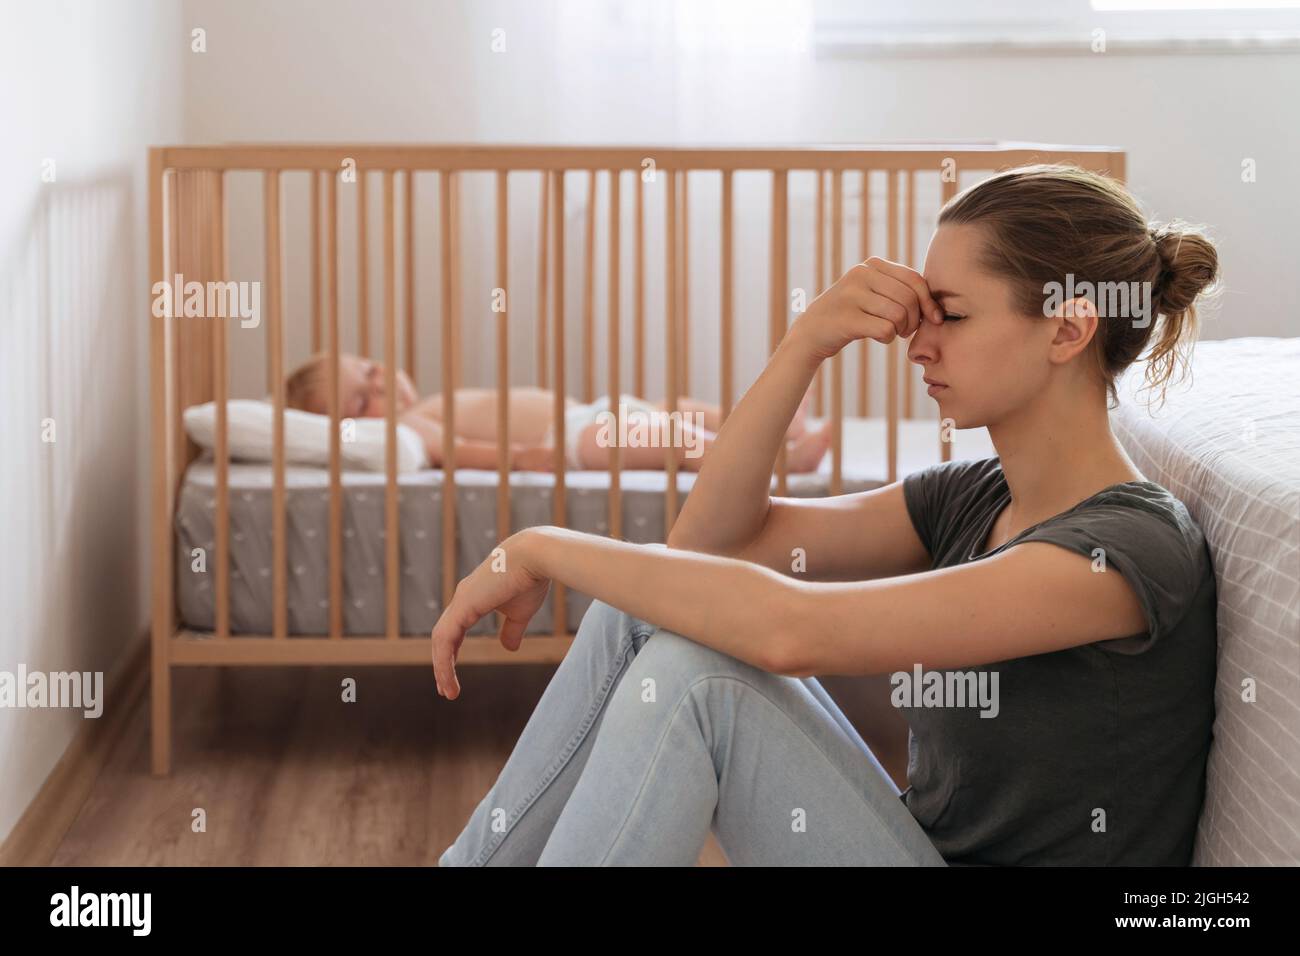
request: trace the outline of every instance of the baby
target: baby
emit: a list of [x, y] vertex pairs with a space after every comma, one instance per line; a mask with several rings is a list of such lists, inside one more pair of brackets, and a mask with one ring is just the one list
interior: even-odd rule
[[[663, 402], [652, 403], [624, 393], [622, 400], [627, 440], [621, 447], [622, 468], [629, 470], [665, 470], [668, 452], [674, 452], [682, 470], [698, 471], [722, 424], [718, 406], [686, 396], [678, 399], [677, 445], [667, 448], [669, 418]], [[555, 459], [554, 392], [536, 387], [511, 387], [507, 391], [509, 429], [508, 462], [510, 470], [551, 471]], [[496, 388], [458, 388], [455, 392], [454, 441], [456, 467], [494, 470], [498, 467], [497, 394]], [[566, 461], [570, 469], [605, 469], [610, 461], [606, 435], [618, 442], [620, 431], [616, 422], [606, 425], [604, 412], [617, 412], [606, 396], [590, 404], [565, 396]], [[346, 353], [340, 355], [340, 418], [383, 417], [387, 414], [387, 372], [382, 363]], [[441, 392], [421, 399], [409, 377], [399, 369], [396, 380], [397, 418], [420, 434], [432, 468], [442, 466], [443, 416]], [[320, 352], [293, 371], [286, 381], [288, 407], [329, 415], [328, 356]], [[816, 430], [804, 426], [809, 396], [805, 396], [787, 432], [787, 472], [814, 471], [831, 444], [829, 421]]]

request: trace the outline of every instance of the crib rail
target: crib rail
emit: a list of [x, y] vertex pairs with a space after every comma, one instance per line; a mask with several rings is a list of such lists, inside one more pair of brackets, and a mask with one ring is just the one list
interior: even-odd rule
[[[666, 225], [663, 270], [666, 308], [664, 393], [675, 411], [691, 371], [690, 232], [688, 190], [694, 176], [720, 176], [719, 374], [723, 415], [730, 414], [735, 394], [735, 173], [756, 170], [771, 174], [768, 349], [775, 350], [790, 322], [790, 248], [793, 240], [815, 245], [816, 295], [845, 270], [845, 175], [862, 176], [860, 230], [854, 262], [880, 252], [869, 243], [871, 172], [887, 176], [885, 257], [909, 262], [916, 244], [916, 174], [937, 171], [990, 171], [1030, 162], [1072, 162], [1124, 179], [1124, 153], [1107, 147], [990, 143], [729, 147], [457, 145], [425, 146], [361, 144], [185, 146], [156, 147], [149, 151], [150, 281], [229, 280], [228, 172], [253, 170], [262, 176], [263, 284], [268, 386], [274, 402], [272, 646], [254, 649], [252, 640], [231, 641], [228, 424], [230, 322], [171, 316], [151, 319], [155, 674], [173, 663], [420, 659], [427, 649], [400, 640], [395, 376], [389, 376], [385, 481], [385, 649], [345, 650], [343, 638], [343, 536], [340, 432], [339, 189], [357, 189], [357, 339], [364, 354], [378, 340], [386, 366], [397, 369], [399, 338], [405, 371], [416, 374], [417, 343], [434, 318], [417, 315], [415, 253], [416, 196], [438, 179], [440, 371], [444, 411], [444, 490], [454, 489], [454, 389], [461, 383], [460, 192], [462, 176], [474, 172], [495, 174], [495, 282], [505, 293], [495, 323], [500, 446], [507, 446], [511, 294], [509, 195], [527, 173], [540, 185], [536, 324], [540, 343], [535, 384], [555, 388], [555, 489], [566, 488], [564, 401], [566, 374], [565, 192], [568, 179], [584, 172], [587, 201], [582, 252], [580, 385], [585, 401], [595, 398], [596, 195], [602, 187], [608, 203], [608, 394], [622, 394], [621, 357], [631, 350], [634, 393], [645, 396], [647, 258], [646, 205], [662, 201]], [[312, 348], [328, 352], [331, 434], [329, 464], [329, 637], [288, 642], [284, 413], [286, 397], [283, 177], [309, 178], [309, 307]], [[179, 483], [196, 450], [182, 430], [183, 408], [210, 400], [217, 403], [214, 584], [215, 634], [176, 651], [158, 639], [176, 636], [172, 523]], [[827, 389], [833, 428], [831, 494], [843, 492], [844, 354], [857, 361], [857, 415], [870, 415], [867, 342], [832, 359], [827, 384], [817, 372], [814, 412], [823, 416]], [[897, 341], [888, 346], [886, 369], [887, 475], [896, 480], [899, 416], [912, 417], [912, 388], [903, 388], [905, 356]], [[789, 210], [790, 175], [808, 170], [817, 175], [814, 236], [792, 237]], [[369, 210], [376, 179], [380, 188], [382, 313], [373, 331], [369, 311]], [[633, 313], [630, 345], [622, 335], [620, 262], [624, 187], [631, 191]], [[455, 495], [442, 494], [442, 599], [449, 602], [457, 580]], [[621, 450], [616, 443], [609, 453], [609, 534], [622, 537]], [[499, 540], [510, 534], [510, 487], [504, 451], [498, 463], [497, 526]], [[679, 510], [676, 456], [668, 456], [665, 537]], [[565, 588], [554, 585], [556, 659], [567, 645]], [[784, 446], [775, 466], [778, 495], [787, 493]], [[553, 498], [553, 523], [567, 526], [565, 494]], [[942, 202], [957, 192], [956, 176], [942, 178]], [[340, 171], [354, 169], [356, 182], [340, 187]], [[938, 456], [950, 458], [950, 445], [937, 435]], [[398, 243], [402, 248], [402, 275], [397, 274]]]

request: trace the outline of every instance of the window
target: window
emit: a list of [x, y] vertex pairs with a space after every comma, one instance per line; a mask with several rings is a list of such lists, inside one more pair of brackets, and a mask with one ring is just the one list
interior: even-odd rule
[[1271, 52], [1300, 50], [1300, 0], [1054, 0], [983, 0], [979, 3], [954, 0], [814, 0], [813, 50], [820, 56], [1053, 53]]

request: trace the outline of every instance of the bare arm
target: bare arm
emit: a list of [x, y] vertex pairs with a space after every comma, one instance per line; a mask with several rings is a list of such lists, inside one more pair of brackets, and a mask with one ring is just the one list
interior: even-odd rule
[[1148, 622], [1133, 585], [1116, 570], [1098, 574], [1089, 558], [1047, 542], [1029, 540], [994, 557], [953, 567], [878, 581], [847, 583], [796, 582], [794, 598], [781, 609], [791, 616], [787, 634], [799, 633], [776, 652], [779, 671], [793, 676], [886, 674], [915, 667], [947, 670], [985, 665], [1148, 632]]
[[811, 499], [770, 496], [770, 479], [781, 440], [820, 363], [859, 337], [886, 342], [913, 333], [924, 316], [938, 310], [921, 276], [909, 267], [873, 258], [849, 271], [811, 305], [791, 328], [761, 374], [725, 422], [668, 538], [669, 547], [733, 556], [808, 580], [864, 579], [916, 572], [930, 567], [930, 559], [908, 516], [901, 483], [857, 494]]
[[730, 552], [731, 556], [751, 561], [804, 580], [815, 581], [865, 580], [927, 571], [933, 563], [911, 521], [900, 481], [883, 487], [856, 493], [818, 498], [770, 497], [767, 516], [758, 534], [747, 544]]
[[979, 562], [881, 581], [822, 584], [795, 580], [753, 563], [724, 557], [650, 547], [545, 525], [518, 532], [500, 545], [505, 561], [490, 556], [460, 583], [432, 632], [433, 661], [439, 692], [453, 699], [460, 695], [454, 660], [469, 628], [495, 609], [506, 615], [499, 635], [504, 647], [517, 650], [553, 579], [647, 621], [765, 670], [790, 676], [886, 674], [914, 667], [949, 669], [991, 663], [1142, 633], [1146, 619], [1131, 584], [1117, 573], [1095, 574], [1090, 559], [1044, 542], [1027, 542]]
[[1143, 634], [1148, 624], [1132, 585], [1119, 572], [1097, 573], [1088, 558], [1047, 542], [1027, 542], [984, 561], [880, 581], [821, 583], [795, 580], [749, 562], [718, 556], [653, 548], [546, 525], [519, 533], [520, 561], [536, 575], [558, 581], [643, 619], [773, 673], [795, 676], [885, 674], [914, 667], [951, 669], [993, 663], [1097, 641]]
[[769, 511], [771, 474], [787, 429], [821, 361], [803, 347], [802, 338], [788, 333], [762, 372], [724, 422], [667, 539], [668, 547], [719, 554], [734, 554], [754, 539], [763, 528]]
[[779, 664], [774, 650], [788, 643], [772, 610], [792, 596], [797, 583], [759, 565], [726, 557], [651, 547], [554, 526], [531, 527], [517, 534], [522, 563], [536, 573], [619, 608], [637, 618], [671, 630], [772, 673]]

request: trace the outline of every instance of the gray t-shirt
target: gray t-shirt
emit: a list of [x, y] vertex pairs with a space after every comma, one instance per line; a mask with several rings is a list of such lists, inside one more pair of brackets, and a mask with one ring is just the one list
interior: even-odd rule
[[998, 672], [996, 716], [982, 718], [978, 706], [900, 706], [909, 724], [909, 786], [900, 797], [950, 865], [1189, 865], [1204, 795], [1206, 762], [1212, 737], [1217, 646], [1215, 577], [1205, 537], [1182, 503], [1161, 485], [1145, 481], [1118, 483], [979, 556], [993, 519], [1011, 499], [999, 458], [941, 463], [906, 476], [903, 489], [910, 516], [937, 569], [979, 560], [1028, 541], [1048, 541], [1092, 559], [1103, 548], [1107, 573], [1120, 572], [1134, 587], [1150, 628], [1143, 634], [959, 670], [966, 673]]

